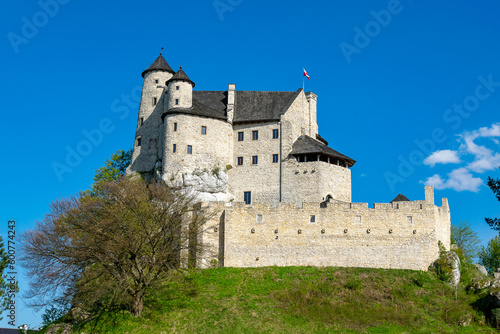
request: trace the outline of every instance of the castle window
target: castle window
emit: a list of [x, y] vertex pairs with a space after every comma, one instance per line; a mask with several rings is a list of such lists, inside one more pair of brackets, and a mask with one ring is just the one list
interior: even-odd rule
[[157, 104], [157, 97], [154, 97], [153, 100], [153, 106], [156, 106]]
[[310, 223], [315, 223], [316, 222], [315, 215], [310, 215], [309, 220]]
[[244, 132], [238, 132], [238, 141], [243, 141], [244, 139]]
[[177, 131], [177, 123], [174, 123], [173, 126], [173, 131]]
[[277, 129], [273, 129], [273, 134], [272, 138], [275, 139], [279, 138], [279, 130]]
[[179, 86], [177, 85], [175, 89], [178, 90], [179, 90]]
[[355, 218], [355, 224], [361, 224], [362, 220], [360, 215], [356, 215]]
[[173, 153], [177, 152], [176, 151], [176, 144], [173, 144]]
[[278, 154], [273, 154], [273, 163], [277, 163], [279, 159], [278, 158]]
[[141, 146], [141, 137], [137, 137], [136, 142], [136, 146], [139, 147]]
[[413, 223], [412, 216], [407, 216], [407, 220], [406, 218], [408, 224], [412, 224]]
[[254, 130], [256, 131], [252, 131], [252, 140], [258, 140], [258, 130]]
[[251, 192], [244, 192], [244, 200], [245, 204], [251, 204]]
[[258, 156], [252, 156], [252, 164], [256, 165], [257, 163], [258, 165]]
[[175, 105], [179, 105], [179, 99], [175, 99]]
[[257, 214], [256, 217], [256, 223], [259, 224], [263, 223], [263, 215], [261, 214]]
[[143, 125], [144, 121], [144, 119], [142, 116], [140, 119], [140, 125]]
[[191, 145], [187, 145], [187, 154], [192, 154], [192, 146]]
[[206, 135], [206, 133], [207, 127], [205, 126], [201, 126], [201, 133], [202, 135]]
[[243, 165], [243, 157], [238, 157], [237, 160], [237, 165]]

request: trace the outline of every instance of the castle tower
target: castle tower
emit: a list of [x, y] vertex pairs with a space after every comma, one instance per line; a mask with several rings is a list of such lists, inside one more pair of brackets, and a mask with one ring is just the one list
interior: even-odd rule
[[165, 88], [164, 83], [174, 76], [175, 73], [160, 53], [159, 57], [141, 74], [144, 79], [137, 123], [137, 127], [134, 144], [134, 148], [130, 170], [137, 172], [145, 172], [152, 171], [158, 158], [162, 156], [163, 152], [161, 131], [158, 131], [162, 124], [161, 116], [164, 110]]
[[176, 108], [184, 109], [188, 109], [192, 107], [192, 92], [195, 85], [193, 81], [192, 82], [183, 70], [181, 65], [179, 70], [166, 82], [168, 92], [167, 109], [168, 110]]

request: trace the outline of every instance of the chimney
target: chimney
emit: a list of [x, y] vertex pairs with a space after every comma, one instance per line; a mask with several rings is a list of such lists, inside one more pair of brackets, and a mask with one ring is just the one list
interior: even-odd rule
[[235, 84], [229, 84], [228, 87], [228, 94], [227, 113], [227, 118], [229, 123], [232, 124], [234, 115], [234, 111], [235, 93]]

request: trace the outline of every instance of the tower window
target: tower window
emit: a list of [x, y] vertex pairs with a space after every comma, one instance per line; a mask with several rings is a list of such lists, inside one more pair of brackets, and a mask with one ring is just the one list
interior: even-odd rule
[[191, 145], [187, 145], [187, 154], [192, 154], [192, 146]]
[[238, 157], [237, 160], [237, 165], [241, 166], [242, 164], [243, 166], [243, 157]]
[[244, 132], [238, 132], [238, 141], [243, 141], [244, 139]]
[[273, 158], [272, 162], [275, 163], [277, 163], [279, 158], [278, 159], [278, 154], [273, 154]]
[[277, 129], [273, 129], [273, 134], [272, 138], [275, 139], [279, 138], [279, 130]]
[[175, 99], [175, 105], [179, 105], [179, 99]]
[[157, 105], [157, 97], [154, 97], [153, 100], [153, 106]]
[[201, 133], [202, 135], [206, 135], [207, 129], [207, 127], [205, 126], [201, 126]]
[[141, 137], [137, 137], [136, 142], [136, 146], [139, 147], [141, 146]]
[[173, 126], [173, 131], [177, 131], [177, 123], [174, 123]]
[[252, 140], [258, 140], [258, 131], [256, 130], [254, 131], [252, 131]]
[[159, 80], [157, 79], [155, 79], [155, 83], [158, 84], [159, 82]]
[[176, 151], [176, 144], [173, 144], [173, 153], [177, 152]]
[[412, 224], [413, 222], [412, 216], [407, 216], [407, 222], [408, 224]]
[[139, 121], [140, 125], [143, 125], [144, 121], [144, 119], [142, 116], [140, 119], [140, 123]]
[[179, 86], [177, 85], [175, 89], [178, 90], [179, 90]]
[[310, 215], [309, 222], [311, 223], [315, 223], [316, 222], [315, 215]]
[[252, 156], [252, 164], [256, 165], [257, 163], [258, 165], [258, 156]]
[[251, 204], [251, 192], [244, 192], [244, 200], [245, 204]]

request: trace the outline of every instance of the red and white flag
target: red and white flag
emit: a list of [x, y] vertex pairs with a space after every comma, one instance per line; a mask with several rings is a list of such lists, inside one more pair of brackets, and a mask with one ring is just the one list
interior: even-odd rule
[[303, 69], [303, 76], [307, 77], [308, 81], [309, 80], [309, 76], [304, 67]]

